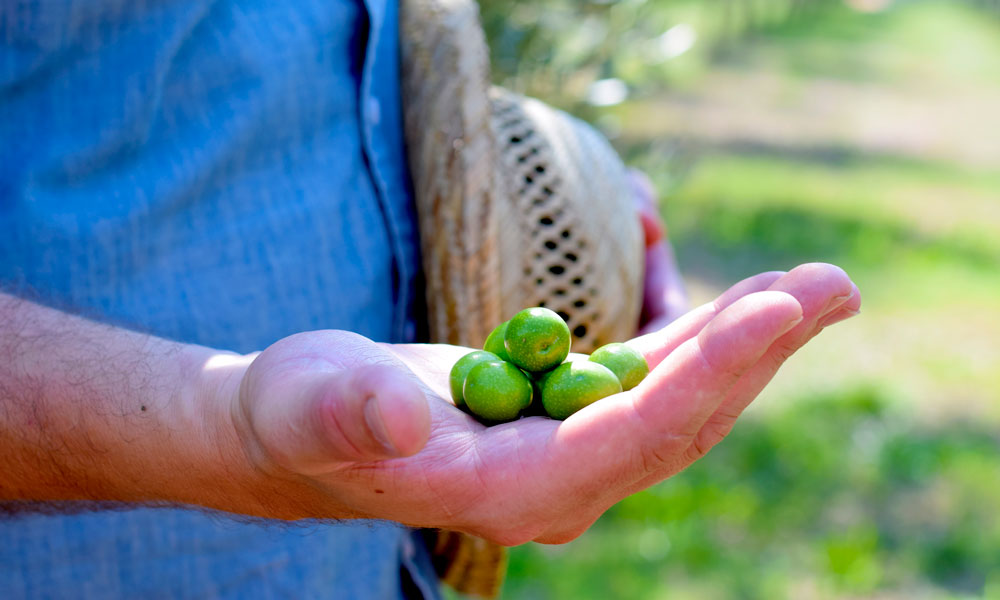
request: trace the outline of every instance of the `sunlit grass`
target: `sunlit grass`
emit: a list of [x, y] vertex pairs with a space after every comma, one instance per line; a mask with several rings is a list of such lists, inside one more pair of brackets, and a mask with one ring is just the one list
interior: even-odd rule
[[784, 261], [821, 260], [840, 262], [863, 275], [892, 279], [900, 270], [922, 278], [944, 276], [965, 281], [954, 297], [980, 296], [994, 300], [1000, 291], [1000, 277], [993, 277], [1000, 265], [1000, 201], [1000, 174], [954, 169], [945, 165], [904, 163], [870, 157], [844, 166], [804, 161], [792, 156], [784, 158], [733, 154], [704, 156], [678, 193], [664, 202], [664, 212], [676, 244], [713, 246], [719, 256], [738, 254], [759, 255], [758, 263], [767, 259]]
[[[1000, 20], [975, 9], [970, 2], [939, 2], [920, 2], [920, 7], [902, 6], [883, 13], [860, 15], [851, 11], [840, 3], [831, 3], [821, 18], [781, 23], [759, 33], [771, 43], [749, 48], [756, 61], [765, 61], [790, 74], [808, 77], [824, 77], [895, 85], [911, 89], [948, 84], [966, 85], [970, 83], [995, 81], [1000, 58]], [[941, 35], [952, 31], [956, 35]]]
[[[738, 279], [761, 270], [790, 267], [806, 261], [828, 261], [846, 268], [861, 288], [865, 301], [862, 316], [829, 332], [794, 359], [765, 396], [784, 398], [796, 390], [822, 390], [849, 378], [880, 382], [917, 406], [916, 410], [936, 419], [941, 413], [980, 414], [996, 421], [1000, 414], [1000, 307], [1000, 222], [1000, 182], [994, 174], [939, 165], [873, 158], [842, 166], [771, 157], [730, 155], [705, 156], [690, 177], [664, 207], [681, 260], [706, 297]], [[948, 189], [941, 197], [914, 194], [920, 189]]]

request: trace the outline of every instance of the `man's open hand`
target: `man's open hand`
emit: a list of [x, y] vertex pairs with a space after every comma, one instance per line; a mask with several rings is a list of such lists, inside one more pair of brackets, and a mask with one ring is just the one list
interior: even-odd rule
[[279, 517], [387, 518], [412, 525], [466, 531], [509, 546], [525, 542], [562, 543], [576, 538], [617, 501], [681, 471], [703, 455], [729, 432], [735, 421], [790, 355], [826, 326], [855, 314], [861, 305], [858, 290], [843, 271], [827, 264], [808, 264], [786, 273], [764, 273], [738, 283], [713, 302], [695, 309], [664, 328], [628, 342], [645, 354], [652, 371], [635, 389], [600, 400], [560, 422], [537, 416], [487, 428], [454, 407], [448, 398], [448, 369], [469, 349], [450, 345], [379, 345], [359, 336], [339, 331], [309, 332], [283, 339], [257, 356], [237, 386], [229, 386], [236, 431], [248, 458], [262, 478], [281, 482], [282, 495], [266, 500]]

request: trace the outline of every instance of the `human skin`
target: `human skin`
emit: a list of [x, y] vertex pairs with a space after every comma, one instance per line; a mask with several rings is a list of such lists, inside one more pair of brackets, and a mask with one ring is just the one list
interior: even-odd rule
[[647, 333], [660, 329], [687, 311], [688, 301], [673, 249], [666, 235], [666, 228], [661, 217], [655, 188], [649, 178], [642, 172], [635, 169], [628, 171], [634, 204], [638, 214], [643, 233], [645, 245], [644, 257], [645, 265], [642, 312], [640, 318], [640, 333]]
[[93, 322], [0, 294], [0, 473], [0, 499], [9, 512], [34, 507], [40, 502], [73, 500], [197, 506], [267, 518], [386, 518], [410, 525], [466, 531], [509, 546], [526, 542], [560, 543], [575, 539], [614, 503], [684, 469], [720, 441], [785, 360], [826, 326], [857, 313], [861, 296], [847, 275], [835, 266], [809, 263], [786, 273], [764, 273], [740, 282], [715, 301], [692, 310], [664, 328], [629, 342], [647, 358], [652, 372], [637, 388], [594, 403], [561, 422], [535, 416], [487, 429], [447, 401], [450, 365], [471, 349], [445, 345], [384, 345], [344, 331], [315, 331], [289, 336], [257, 354], [240, 355], [168, 341]]

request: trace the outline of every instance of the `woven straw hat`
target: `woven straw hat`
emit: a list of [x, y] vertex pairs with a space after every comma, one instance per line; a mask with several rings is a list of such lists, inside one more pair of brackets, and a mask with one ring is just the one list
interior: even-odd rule
[[404, 120], [422, 244], [431, 341], [480, 347], [492, 328], [527, 306], [544, 306], [561, 313], [573, 333], [573, 351], [588, 352], [605, 343], [628, 339], [636, 333], [642, 300], [643, 240], [626, 169], [606, 140], [589, 125], [542, 103], [490, 85], [488, 53], [475, 2], [467, 0], [404, 0], [401, 4], [401, 36]]
[[[603, 137], [585, 123], [541, 103], [490, 85], [488, 53], [476, 5], [472, 0], [400, 0], [401, 69], [405, 130], [419, 223], [431, 341], [481, 347], [492, 328], [527, 306], [545, 306], [562, 314], [573, 334], [573, 351], [588, 352], [608, 342], [626, 340], [636, 333], [642, 299], [643, 237], [625, 167]], [[427, 531], [434, 564], [441, 579], [462, 593], [488, 597], [497, 596], [506, 564], [506, 549], [484, 540], [450, 531]]]

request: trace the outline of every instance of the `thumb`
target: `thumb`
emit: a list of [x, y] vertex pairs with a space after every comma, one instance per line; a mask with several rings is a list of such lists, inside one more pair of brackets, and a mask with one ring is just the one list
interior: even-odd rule
[[365, 462], [412, 455], [426, 445], [430, 429], [430, 416], [426, 398], [414, 380], [398, 367], [380, 364], [334, 371], [303, 371], [291, 376], [275, 390], [277, 398], [255, 403], [259, 413], [253, 417], [253, 427], [261, 444], [273, 460], [286, 469], [305, 475], [317, 475], [335, 470], [344, 462]]

